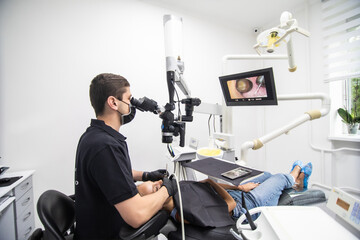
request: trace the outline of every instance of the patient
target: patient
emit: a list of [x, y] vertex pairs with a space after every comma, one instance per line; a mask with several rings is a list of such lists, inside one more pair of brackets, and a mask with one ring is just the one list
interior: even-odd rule
[[[300, 160], [293, 163], [290, 174], [277, 174], [273, 175], [267, 172], [265, 172], [260, 176], [237, 186], [217, 183], [209, 179], [206, 179], [200, 182], [186, 181], [181, 181], [180, 184], [183, 202], [184, 212], [184, 222], [193, 224], [204, 227], [218, 227], [225, 226], [229, 223], [230, 215], [234, 221], [247, 211], [242, 205], [242, 190], [244, 193], [245, 203], [248, 210], [258, 207], [265, 206], [276, 206], [284, 189], [293, 188], [299, 191], [307, 187], [309, 177], [312, 172], [312, 164], [309, 163], [304, 166]], [[176, 194], [174, 197], [169, 197], [162, 208], [168, 211], [175, 220], [180, 221], [180, 216], [177, 211], [178, 207], [177, 198]], [[154, 182], [145, 182], [137, 187], [140, 195], [146, 195], [157, 191], [162, 185], [162, 180]], [[258, 216], [258, 214], [253, 216], [254, 221]], [[205, 191], [209, 194], [204, 194]]]

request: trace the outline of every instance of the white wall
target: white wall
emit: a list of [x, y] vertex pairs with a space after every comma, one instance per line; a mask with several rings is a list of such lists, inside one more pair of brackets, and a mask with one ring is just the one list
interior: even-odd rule
[[[331, 141], [327, 138], [330, 136], [331, 128], [330, 121], [334, 119], [337, 115], [336, 111], [331, 111], [323, 120], [313, 121], [311, 125], [311, 134], [309, 134], [309, 143], [314, 147], [309, 156], [316, 160], [317, 168], [323, 160], [324, 168], [324, 182], [321, 181], [321, 171], [316, 171], [312, 182], [320, 182], [330, 186], [351, 187], [360, 189], [360, 176], [358, 172], [360, 168], [360, 151], [337, 151], [338, 149], [343, 148], [360, 149], [360, 143], [347, 141]], [[312, 34], [310, 40], [309, 51], [310, 49], [309, 62], [309, 82], [308, 87], [311, 92], [322, 92], [329, 93], [333, 97], [329, 90], [330, 87], [328, 83], [324, 83], [323, 72], [323, 55], [321, 51], [323, 47], [321, 15], [321, 1], [310, 0], [307, 8], [303, 13], [307, 20], [309, 30]], [[332, 106], [341, 105], [343, 104], [335, 101], [338, 99], [332, 98]], [[314, 102], [312, 107], [316, 106]]]
[[[2, 0], [0, 6], [0, 164], [10, 166], [12, 170], [35, 169], [34, 184], [35, 201], [46, 189], [57, 189], [68, 194], [73, 193], [74, 158], [78, 140], [94, 116], [88, 97], [88, 88], [92, 78], [100, 72], [110, 72], [123, 75], [130, 81], [132, 94], [136, 97], [147, 96], [164, 105], [169, 98], [165, 78], [165, 65], [162, 16], [171, 13], [184, 17], [184, 48], [185, 76], [193, 96], [209, 103], [221, 103], [222, 95], [218, 79], [221, 74], [221, 57], [226, 54], [255, 53], [251, 48], [256, 38], [250, 33], [236, 31], [229, 26], [214, 25], [201, 18], [148, 4], [144, 1], [124, 0], [92, 0], [82, 1], [60, 0], [51, 1], [39, 0]], [[322, 158], [327, 165], [325, 183], [330, 184], [330, 161], [336, 160], [335, 185], [347, 185], [359, 188], [359, 158], [352, 153], [342, 152], [336, 158], [330, 154], [312, 150], [308, 143], [327, 148], [333, 146], [327, 139], [329, 131], [329, 116], [294, 130], [288, 135], [275, 140], [259, 151], [249, 153], [250, 165], [274, 172], [288, 172], [292, 162], [298, 159], [314, 162], [314, 173], [310, 181], [322, 180], [318, 169]], [[319, 28], [319, 3], [292, 11], [301, 26], [311, 31], [313, 37], [294, 36], [296, 60], [298, 64], [298, 71], [293, 74], [287, 73], [287, 62], [232, 63], [228, 71], [239, 72], [273, 65], [278, 94], [310, 92], [327, 92], [328, 88], [321, 80], [321, 60]], [[161, 143], [160, 119], [151, 113], [138, 113], [134, 121], [120, 130], [127, 137], [133, 168], [138, 170], [163, 168], [168, 161], [165, 145]], [[234, 127], [238, 144], [237, 155], [242, 142], [256, 138], [288, 122], [309, 109], [320, 107], [318, 100], [309, 103], [279, 102], [279, 107], [234, 108]], [[198, 137], [201, 147], [208, 144], [207, 115], [195, 114], [195, 122], [187, 124], [187, 137]], [[278, 24], [278, 18], [265, 26], [271, 27]], [[310, 134], [310, 125], [313, 130]]]
[[[248, 154], [248, 164], [259, 169], [265, 169], [272, 172], [288, 172], [292, 163], [296, 160], [301, 160], [305, 163], [313, 162], [313, 173], [310, 179], [310, 183], [319, 183], [331, 186], [345, 186], [360, 188], [360, 177], [358, 173], [360, 166], [360, 159], [359, 152], [349, 151], [332, 151], [341, 148], [360, 149], [360, 144], [356, 142], [332, 141], [328, 139], [330, 132], [330, 119], [335, 117], [336, 112], [332, 112], [323, 118], [306, 123], [291, 131], [288, 135], [284, 135], [270, 142], [259, 150], [255, 151], [250, 150]], [[228, 66], [228, 72], [240, 72], [265, 67], [273, 67], [277, 91], [277, 95], [320, 92], [329, 94], [329, 85], [324, 82], [322, 68], [323, 64], [321, 15], [321, 1], [310, 0], [292, 10], [286, 9], [281, 10], [289, 10], [297, 20], [300, 26], [310, 31], [312, 37], [308, 38], [296, 33], [293, 34], [294, 54], [298, 69], [293, 73], [287, 72], [287, 60], [265, 61], [256, 61], [252, 63], [241, 60], [230, 62]], [[321, 100], [313, 100], [311, 101], [279, 101], [277, 106], [233, 108], [234, 131], [238, 145], [236, 152], [238, 157], [240, 153], [240, 146], [243, 142], [255, 139], [268, 133], [290, 122], [307, 111], [321, 108]], [[264, 24], [263, 29], [267, 29], [279, 25], [279, 19], [274, 19]], [[285, 45], [276, 49], [278, 54], [285, 54]]]
[[[258, 151], [249, 151], [249, 164], [259, 168], [267, 169], [272, 172], [288, 172], [291, 164], [296, 160], [301, 160], [306, 163], [311, 161], [313, 165], [313, 174], [310, 179], [310, 183], [320, 183], [332, 186], [348, 186], [360, 189], [360, 177], [358, 173], [360, 166], [360, 157], [359, 152], [349, 151], [331, 151], [342, 148], [360, 149], [359, 142], [333, 141], [328, 140], [330, 132], [330, 118], [334, 118], [336, 112], [332, 112], [323, 118], [309, 122], [293, 130], [287, 135], [282, 136], [274, 140]], [[329, 85], [324, 82], [322, 69], [323, 63], [321, 25], [321, 1], [309, 1], [291, 12], [298, 22], [300, 26], [310, 31], [312, 37], [306, 38], [299, 34], [293, 34], [294, 54], [298, 69], [295, 73], [289, 73], [286, 68], [287, 61], [267, 61], [263, 63], [263, 67], [272, 66], [274, 70], [274, 75], [276, 82], [277, 94], [288, 94], [321, 92], [329, 94]], [[318, 99], [313, 101], [280, 101], [278, 107], [269, 107], [247, 110], [253, 115], [252, 119], [243, 119], [244, 109], [237, 109], [234, 119], [242, 119], [241, 123], [244, 127], [238, 126], [237, 132], [241, 142], [254, 139], [280, 127], [309, 110], [321, 108], [321, 103]], [[265, 25], [264, 30], [279, 24], [278, 19]], [[258, 127], [250, 130], [247, 126], [253, 124], [254, 120]], [[283, 53], [284, 49], [280, 48], [278, 53]]]
[[[221, 73], [221, 57], [227, 53], [240, 52], [250, 47], [252, 41], [231, 29], [209, 24], [203, 20], [133, 0], [83, 1], [60, 0], [56, 1], [27, 0], [9, 1], [0, 2], [0, 50], [1, 54], [0, 65], [0, 104], [1, 108], [0, 129], [0, 164], [10, 166], [12, 171], [27, 169], [35, 169], [34, 182], [35, 201], [41, 193], [49, 189], [56, 189], [67, 194], [73, 194], [74, 161], [78, 139], [88, 126], [94, 114], [89, 101], [88, 90], [91, 79], [99, 73], [106, 72], [121, 74], [130, 81], [132, 94], [136, 97], [146, 96], [155, 99], [160, 104], [165, 104], [168, 100], [165, 66], [163, 23], [163, 15], [172, 13], [183, 17], [185, 76], [194, 97], [198, 97], [206, 102], [221, 102], [221, 95], [218, 77]], [[145, 170], [164, 168], [167, 161], [165, 145], [161, 143], [161, 119], [153, 114], [138, 112], [134, 121], [120, 130], [127, 138], [134, 169]], [[196, 136], [202, 145], [207, 145], [207, 115], [198, 115], [194, 123], [188, 123], [188, 136]]]

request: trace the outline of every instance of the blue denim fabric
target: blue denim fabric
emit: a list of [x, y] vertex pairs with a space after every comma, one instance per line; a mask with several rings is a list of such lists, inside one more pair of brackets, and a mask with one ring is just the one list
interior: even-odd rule
[[[245, 203], [248, 209], [249, 210], [256, 207], [265, 206], [277, 206], [279, 198], [283, 190], [287, 188], [291, 188], [294, 184], [294, 178], [289, 174], [277, 174], [273, 175], [268, 172], [264, 172], [262, 175], [244, 183], [250, 182], [261, 183], [256, 188], [247, 193], [244, 193]], [[236, 202], [236, 206], [233, 212], [233, 218], [237, 219], [246, 212], [242, 205], [242, 198], [240, 190], [227, 190], [228, 193], [233, 197]], [[259, 214], [253, 215], [253, 221], [257, 218]]]

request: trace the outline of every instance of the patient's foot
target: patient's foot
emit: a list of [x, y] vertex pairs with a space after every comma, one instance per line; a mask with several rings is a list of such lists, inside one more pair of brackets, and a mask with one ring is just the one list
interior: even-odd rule
[[293, 164], [291, 169], [290, 172], [292, 172], [296, 166], [300, 166], [298, 167], [303, 168], [303, 164], [301, 160], [296, 160]]
[[308, 186], [308, 181], [313, 169], [312, 163], [310, 162], [307, 164], [306, 164], [302, 170], [302, 171], [305, 175], [304, 180], [303, 186], [304, 184], [304, 188], [307, 188]]
[[294, 178], [295, 182], [301, 172], [301, 167], [299, 165], [295, 165], [290, 173]]
[[302, 191], [304, 187], [304, 179], [305, 175], [302, 171], [298, 176], [295, 181], [295, 183], [292, 188], [297, 191]]

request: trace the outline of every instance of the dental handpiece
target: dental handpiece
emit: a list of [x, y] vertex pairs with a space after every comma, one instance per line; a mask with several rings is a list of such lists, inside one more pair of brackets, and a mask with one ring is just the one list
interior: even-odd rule
[[256, 82], [258, 85], [258, 87], [255, 92], [254, 95], [256, 95], [256, 94], [260, 88], [261, 87], [265, 85], [265, 81], [264, 76], [259, 76], [256, 81]]

